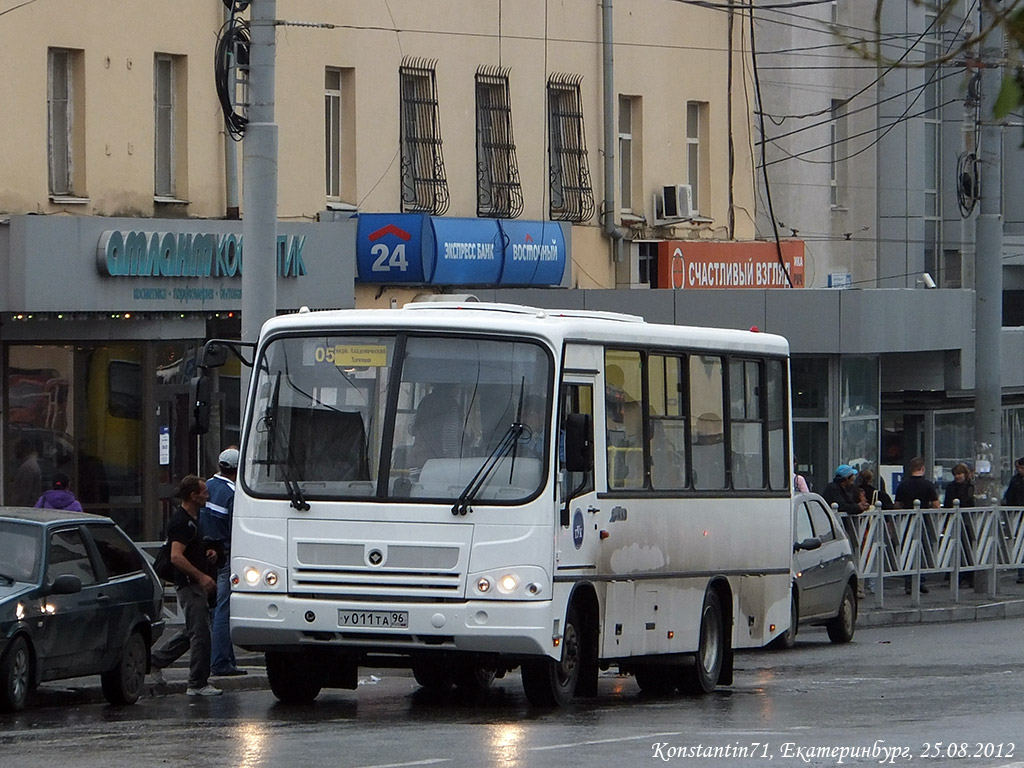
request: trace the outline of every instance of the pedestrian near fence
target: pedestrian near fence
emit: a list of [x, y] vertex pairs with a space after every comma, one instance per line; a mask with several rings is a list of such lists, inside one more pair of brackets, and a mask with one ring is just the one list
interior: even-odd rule
[[217, 551], [211, 547], [205, 547], [199, 531], [199, 512], [208, 499], [206, 482], [195, 475], [188, 475], [181, 480], [178, 495], [181, 504], [173, 511], [168, 523], [167, 539], [171, 544], [170, 560], [175, 569], [175, 586], [178, 604], [185, 617], [184, 627], [151, 655], [152, 682], [159, 685], [166, 684], [161, 671], [189, 651], [190, 656], [187, 696], [214, 696], [222, 694], [221, 690], [209, 684], [211, 641], [208, 597], [216, 594], [216, 581], [209, 575], [217, 560]]

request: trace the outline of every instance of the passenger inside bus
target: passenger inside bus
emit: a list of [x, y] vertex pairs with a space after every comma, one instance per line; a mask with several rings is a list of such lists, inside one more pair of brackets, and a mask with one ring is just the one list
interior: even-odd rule
[[457, 396], [458, 390], [453, 384], [437, 383], [432, 386], [431, 390], [418, 404], [408, 431], [414, 438], [408, 461], [410, 468], [421, 468], [430, 458], [457, 458], [461, 454], [464, 420]]

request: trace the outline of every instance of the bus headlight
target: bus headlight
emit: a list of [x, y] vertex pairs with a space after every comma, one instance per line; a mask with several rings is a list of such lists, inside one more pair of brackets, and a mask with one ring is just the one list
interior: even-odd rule
[[500, 577], [498, 581], [498, 587], [501, 592], [508, 594], [514, 592], [519, 583], [519, 579], [513, 574], [509, 573]]
[[518, 566], [513, 568], [505, 568], [471, 574], [469, 582], [473, 587], [473, 592], [477, 598], [525, 600], [546, 599], [550, 598], [550, 576], [541, 568], [534, 566]]
[[273, 587], [278, 583], [278, 574], [274, 571], [267, 571], [264, 576], [264, 580], [267, 585]]
[[260, 573], [256, 568], [249, 566], [243, 572], [243, 574], [246, 584], [250, 586], [255, 586], [259, 583], [260, 577]]

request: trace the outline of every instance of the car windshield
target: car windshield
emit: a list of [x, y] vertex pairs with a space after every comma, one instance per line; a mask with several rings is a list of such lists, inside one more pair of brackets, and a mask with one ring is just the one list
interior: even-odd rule
[[258, 365], [253, 421], [247, 437], [244, 482], [255, 495], [286, 495], [297, 501], [336, 498], [454, 501], [471, 496], [470, 502], [513, 503], [535, 496], [544, 480], [552, 385], [552, 361], [545, 347], [531, 340], [394, 334], [278, 338], [269, 343]]
[[33, 582], [37, 581], [40, 559], [40, 536], [43, 528], [29, 524], [12, 521], [0, 521], [0, 576], [16, 581]]

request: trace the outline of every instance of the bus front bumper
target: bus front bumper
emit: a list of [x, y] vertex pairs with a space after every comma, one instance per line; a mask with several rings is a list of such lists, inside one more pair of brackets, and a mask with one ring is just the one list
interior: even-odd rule
[[432, 651], [452, 651], [472, 653], [494, 653], [510, 656], [560, 656], [561, 624], [550, 601], [471, 601], [456, 603], [377, 603], [232, 592], [230, 606], [231, 639], [234, 644], [249, 650], [294, 650], [310, 646], [348, 648], [358, 652], [408, 654]]

